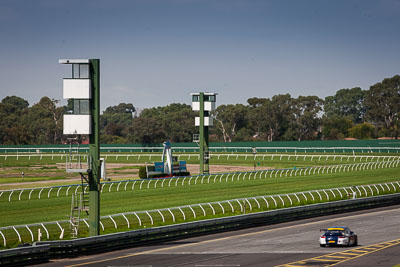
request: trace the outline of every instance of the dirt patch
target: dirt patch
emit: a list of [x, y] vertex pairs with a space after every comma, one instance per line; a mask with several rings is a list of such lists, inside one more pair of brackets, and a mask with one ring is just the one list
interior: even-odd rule
[[[137, 179], [139, 170], [137, 169], [120, 169], [124, 167], [141, 166], [145, 164], [131, 163], [107, 163], [106, 167], [107, 169], [107, 178], [114, 180]], [[35, 186], [54, 186], [62, 183], [69, 182], [80, 183], [81, 179], [79, 173], [65, 173], [67, 172], [61, 174], [67, 179], [57, 180], [48, 179], [40, 181], [28, 181], [13, 183], [2, 183], [0, 186], [10, 186], [17, 188], [22, 185], [26, 186], [30, 185]], [[39, 167], [28, 168], [33, 171], [25, 172], [25, 179], [29, 179], [29, 177], [45, 177], [50, 178], [56, 176], [60, 177], [60, 171], [65, 169], [65, 164], [59, 163], [60, 164], [42, 166], [40, 172], [35, 172]], [[225, 173], [249, 171], [254, 171], [254, 166], [243, 166], [221, 165], [210, 165], [210, 173]], [[13, 177], [21, 177], [20, 167], [7, 167], [5, 168], [0, 168], [1, 173], [0, 178]], [[188, 171], [193, 175], [199, 174], [199, 164], [187, 164]], [[56, 169], [43, 169], [43, 167], [56, 167]], [[264, 167], [263, 167], [263, 169], [269, 169]]]

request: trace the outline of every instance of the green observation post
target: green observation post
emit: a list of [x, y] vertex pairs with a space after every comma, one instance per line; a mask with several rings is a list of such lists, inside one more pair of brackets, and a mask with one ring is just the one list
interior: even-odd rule
[[[71, 238], [77, 238], [79, 234], [79, 227], [81, 220], [81, 212], [85, 212], [89, 217], [89, 236], [94, 236], [99, 235], [100, 209], [100, 176], [101, 170], [100, 151], [99, 130], [100, 108], [100, 59], [60, 59], [59, 64], [68, 64], [72, 66], [72, 78], [63, 78], [63, 98], [68, 100], [69, 111], [64, 116], [63, 133], [70, 142], [70, 152], [66, 164], [66, 171], [80, 173], [82, 184], [82, 192], [78, 195], [74, 194], [72, 198], [70, 222], [71, 220]], [[80, 142], [85, 139], [89, 141], [89, 154], [81, 153], [88, 150], [79, 149]], [[87, 186], [89, 189], [89, 194], [84, 190]]]
[[209, 174], [209, 161], [210, 157], [209, 150], [209, 126], [213, 126], [213, 119], [210, 114], [216, 107], [216, 93], [201, 92], [199, 93], [192, 93], [192, 109], [195, 111], [199, 111], [199, 116], [195, 118], [195, 126], [199, 126], [199, 134], [194, 135], [193, 141], [199, 143], [200, 155], [200, 174]]

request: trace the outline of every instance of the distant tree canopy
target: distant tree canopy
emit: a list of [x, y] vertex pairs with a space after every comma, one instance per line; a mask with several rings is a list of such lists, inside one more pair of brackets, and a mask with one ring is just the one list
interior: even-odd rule
[[[367, 91], [357, 87], [349, 89], [345, 88], [339, 90], [333, 95], [322, 99], [317, 96], [301, 96], [294, 98], [289, 94], [281, 94], [266, 98], [253, 97], [247, 100], [247, 105], [239, 104], [219, 105], [212, 115], [214, 119], [214, 126], [210, 128], [210, 140], [227, 142], [238, 141], [262, 141], [336, 139], [350, 138], [364, 139], [380, 137], [398, 137], [400, 132], [400, 76], [397, 75], [372, 85]], [[172, 142], [192, 142], [193, 135], [199, 130], [193, 125], [196, 114], [189, 105], [176, 103], [160, 107], [147, 108], [138, 114], [132, 103], [121, 103], [115, 106], [107, 107], [100, 117], [100, 133], [102, 143], [158, 143], [168, 140]], [[70, 100], [66, 106], [58, 106], [59, 101], [46, 97], [42, 97], [39, 102], [30, 106], [27, 100], [17, 96], [6, 96], [0, 103], [0, 144], [57, 144], [66, 142], [66, 138], [63, 134], [63, 115], [73, 108]]]

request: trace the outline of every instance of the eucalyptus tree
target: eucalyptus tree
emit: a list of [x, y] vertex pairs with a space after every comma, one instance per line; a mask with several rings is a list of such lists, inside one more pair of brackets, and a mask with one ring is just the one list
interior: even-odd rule
[[400, 97], [400, 76], [396, 75], [396, 76], [389, 78], [384, 79], [383, 81], [372, 86], [370, 88], [367, 92], [365, 99], [365, 103], [367, 110], [366, 114], [369, 121], [373, 123], [384, 130], [382, 134], [397, 137], [399, 133]]
[[363, 122], [366, 111], [364, 100], [367, 93], [367, 91], [363, 90], [359, 87], [356, 87], [351, 89], [341, 89], [337, 91], [335, 95], [326, 97], [324, 103], [324, 112], [327, 117], [337, 116], [350, 118], [354, 123], [358, 123]]

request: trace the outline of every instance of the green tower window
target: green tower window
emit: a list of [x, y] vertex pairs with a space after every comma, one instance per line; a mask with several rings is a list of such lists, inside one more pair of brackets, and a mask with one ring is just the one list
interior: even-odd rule
[[88, 99], [73, 99], [73, 114], [78, 115], [90, 115], [90, 103]]
[[204, 101], [215, 102], [215, 95], [204, 95]]
[[89, 64], [72, 64], [72, 78], [77, 79], [82, 78], [80, 79], [85, 79], [89, 78]]
[[192, 102], [199, 102], [200, 100], [200, 99], [199, 95], [193, 95], [192, 98]]

